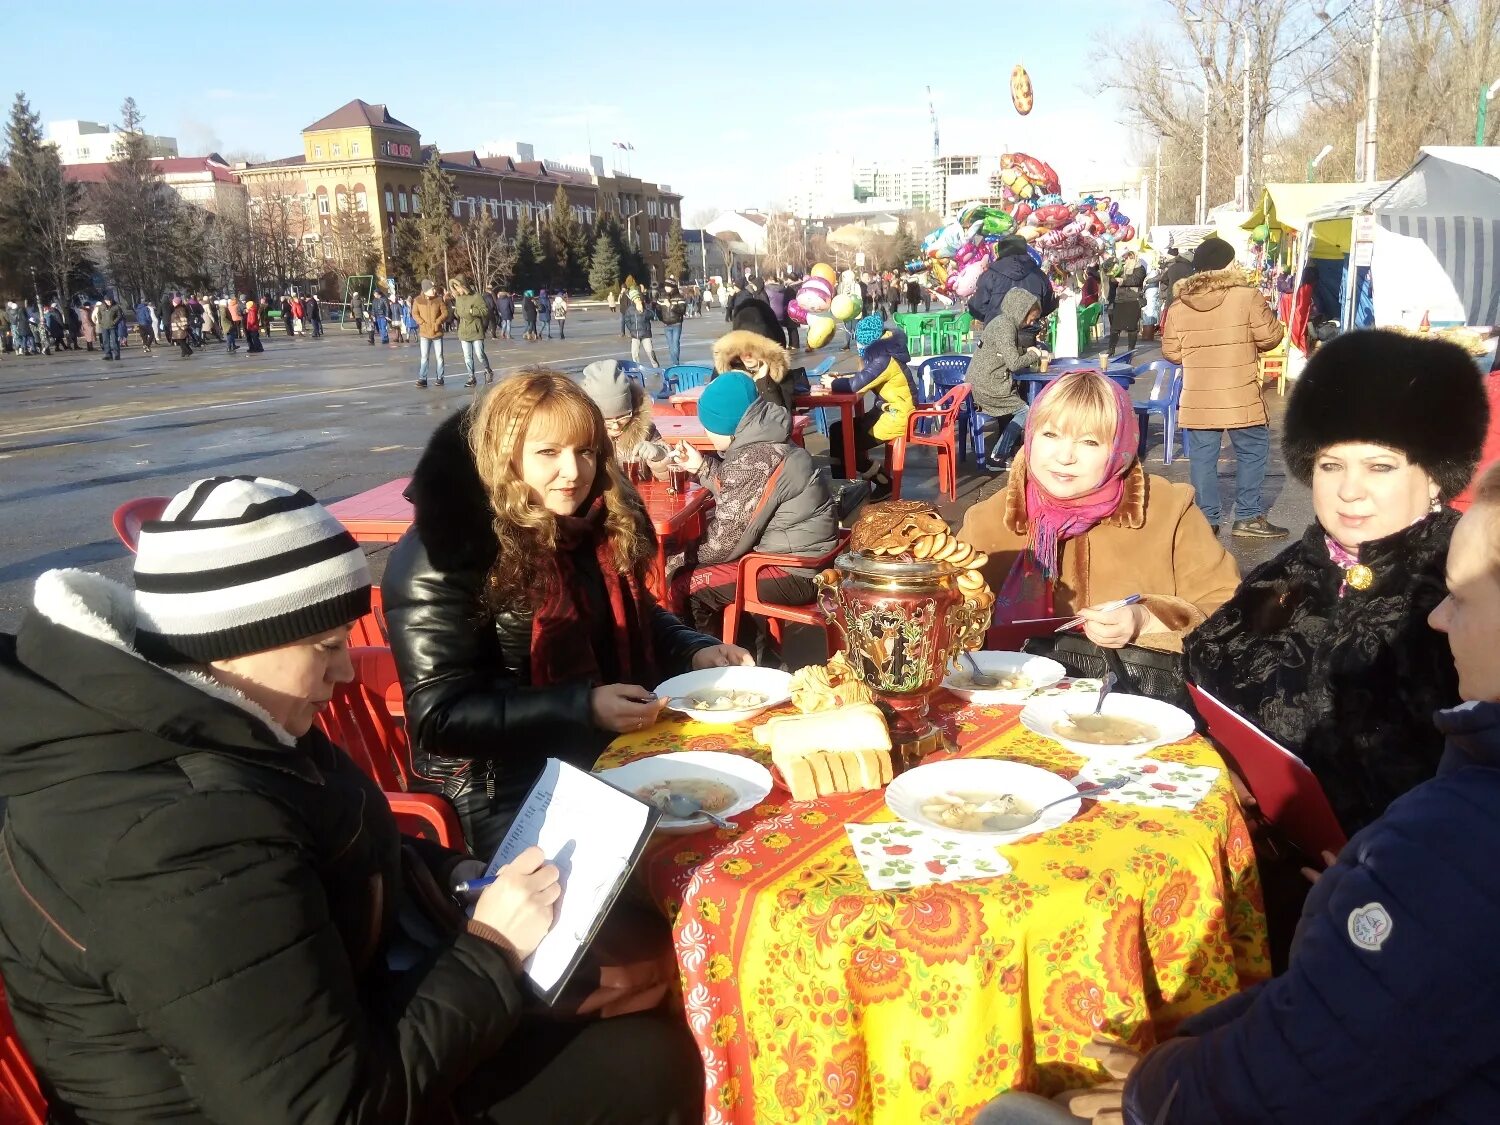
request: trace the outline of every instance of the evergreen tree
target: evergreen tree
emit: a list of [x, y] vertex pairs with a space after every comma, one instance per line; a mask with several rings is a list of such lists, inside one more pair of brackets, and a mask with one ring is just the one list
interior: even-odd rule
[[387, 263], [401, 293], [412, 293], [421, 277], [420, 261], [422, 250], [421, 234], [418, 218], [404, 217], [397, 220], [392, 237], [392, 247]]
[[165, 184], [151, 158], [145, 136], [140, 130], [142, 117], [133, 98], [127, 98], [121, 108], [121, 130], [105, 180], [95, 196], [96, 217], [104, 227], [109, 269], [124, 304], [147, 298], [160, 302], [169, 283], [180, 278], [179, 264], [193, 257], [189, 229], [196, 226], [182, 210], [188, 206]]
[[512, 285], [519, 289], [537, 289], [545, 284], [545, 262], [542, 247], [533, 227], [528, 226], [524, 228], [515, 245], [515, 254], [512, 266]]
[[607, 231], [601, 231], [596, 238], [592, 253], [588, 284], [595, 296], [602, 297], [609, 292], [618, 288], [621, 278], [619, 254]]
[[44, 300], [54, 294], [66, 304], [70, 291], [70, 276], [81, 261], [80, 246], [70, 238], [82, 213], [79, 189], [65, 180], [56, 147], [43, 141], [39, 116], [31, 110], [24, 93], [17, 93], [5, 134], [5, 169], [0, 175], [0, 278], [8, 281], [10, 289], [31, 293], [33, 270]]
[[898, 217], [897, 228], [893, 236], [892, 254], [895, 258], [895, 263], [898, 267], [918, 257], [920, 248], [910, 229], [905, 216]]
[[683, 281], [687, 276], [687, 253], [680, 221], [674, 220], [671, 225], [666, 249], [665, 270], [666, 277], [679, 282]]
[[419, 237], [419, 248], [415, 264], [423, 275], [446, 286], [450, 268], [450, 257], [455, 249], [455, 232], [453, 214], [455, 183], [452, 175], [441, 168], [437, 152], [435, 151], [422, 172], [421, 191], [422, 212], [416, 221]]
[[591, 288], [590, 276], [592, 253], [592, 241], [588, 229], [581, 223], [575, 224], [572, 244], [569, 249], [568, 270], [566, 285], [571, 292]]
[[551, 286], [564, 288], [569, 286], [574, 270], [573, 256], [576, 248], [579, 224], [574, 217], [571, 203], [563, 186], [559, 184], [556, 190], [545, 232], [545, 244], [549, 259]]

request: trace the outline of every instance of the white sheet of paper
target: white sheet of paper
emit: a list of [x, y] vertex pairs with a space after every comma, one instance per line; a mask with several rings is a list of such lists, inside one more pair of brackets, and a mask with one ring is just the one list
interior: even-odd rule
[[553, 927], [523, 966], [526, 975], [545, 993], [564, 976], [581, 947], [589, 941], [596, 919], [606, 907], [645, 832], [651, 809], [648, 805], [584, 771], [556, 759], [549, 759], [541, 776], [492, 859], [487, 873], [492, 875], [530, 846], [539, 846], [549, 862], [559, 867], [562, 890]]

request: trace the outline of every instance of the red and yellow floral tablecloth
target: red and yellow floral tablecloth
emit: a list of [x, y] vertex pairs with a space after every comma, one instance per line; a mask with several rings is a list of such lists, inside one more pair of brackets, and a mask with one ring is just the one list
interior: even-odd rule
[[[842, 827], [846, 822], [890, 819], [880, 791], [795, 804], [779, 787], [732, 832], [717, 830], [656, 840], [644, 864], [653, 893], [672, 916], [687, 1016], [705, 1060], [709, 1125], [755, 1122], [897, 1125], [966, 1121], [997, 1093], [1014, 1087], [1048, 1093], [1101, 1080], [1103, 1074], [1079, 1052], [1095, 1033], [1109, 1033], [1147, 1048], [1179, 1021], [1269, 974], [1260, 890], [1248, 832], [1225, 773], [1192, 812], [1093, 803], [1063, 828], [1004, 849], [1013, 871], [1000, 879], [871, 892]], [[966, 756], [1011, 758], [1073, 777], [1083, 760], [1018, 725], [1018, 708], [969, 708], [942, 694], [933, 713]], [[601, 767], [672, 749], [731, 750], [762, 758], [747, 729], [665, 722], [617, 741], [599, 762]], [[1198, 765], [1223, 765], [1209, 743], [1196, 739], [1157, 751], [1151, 756]]]

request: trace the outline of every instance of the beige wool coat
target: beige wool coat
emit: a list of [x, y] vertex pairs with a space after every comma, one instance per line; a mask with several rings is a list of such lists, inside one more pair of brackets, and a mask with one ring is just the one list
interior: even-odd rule
[[[1239, 569], [1194, 503], [1193, 488], [1145, 473], [1138, 461], [1128, 472], [1119, 508], [1084, 535], [1058, 544], [1058, 576], [1054, 584], [1054, 612], [1063, 616], [1140, 592], [1144, 603], [1169, 632], [1142, 634], [1135, 643], [1165, 651], [1181, 651], [1183, 636], [1195, 629], [1231, 597], [1239, 585]], [[969, 509], [958, 537], [990, 555], [982, 573], [997, 593], [1029, 540], [1025, 493], [1026, 469], [1023, 456], [1016, 457], [1007, 487]]]
[[1284, 326], [1276, 319], [1264, 297], [1247, 282], [1246, 270], [1236, 267], [1194, 274], [1176, 283], [1161, 342], [1163, 357], [1182, 365], [1184, 379], [1177, 424], [1186, 429], [1224, 430], [1267, 424], [1267, 415], [1259, 382], [1258, 355], [1276, 346], [1284, 335]]

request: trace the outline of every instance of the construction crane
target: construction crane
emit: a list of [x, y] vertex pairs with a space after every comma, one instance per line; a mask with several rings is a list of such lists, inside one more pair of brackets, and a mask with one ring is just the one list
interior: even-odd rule
[[938, 121], [933, 100], [930, 84], [926, 89], [928, 101], [930, 119], [933, 131], [933, 156], [935, 160], [940, 156], [939, 130]]

